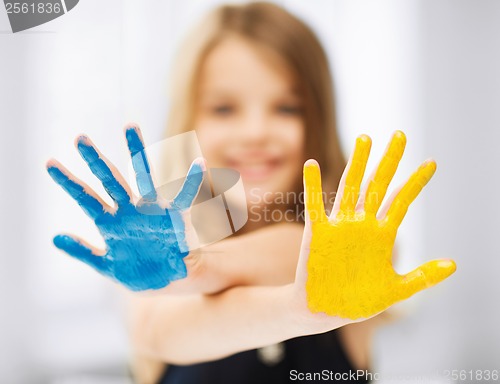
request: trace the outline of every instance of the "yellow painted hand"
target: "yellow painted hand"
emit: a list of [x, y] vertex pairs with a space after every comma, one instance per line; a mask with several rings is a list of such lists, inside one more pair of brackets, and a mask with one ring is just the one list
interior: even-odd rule
[[397, 231], [410, 205], [434, 174], [436, 167], [435, 161], [425, 161], [397, 193], [380, 209], [381, 204], [403, 153], [406, 142], [405, 135], [397, 130], [393, 136], [375, 173], [364, 192], [360, 194], [360, 188], [371, 146], [371, 140], [366, 134], [357, 138], [354, 152], [342, 178], [330, 217], [326, 216], [323, 203], [320, 171], [317, 162], [310, 160], [304, 165], [304, 179], [306, 198], [306, 230], [310, 229], [309, 257], [307, 263], [306, 296], [308, 306], [311, 312], [323, 312], [329, 315], [353, 320], [370, 317], [384, 310], [393, 304], [442, 281], [454, 272], [456, 267], [452, 260], [432, 260], [404, 276], [396, 273], [392, 265], [392, 253]]

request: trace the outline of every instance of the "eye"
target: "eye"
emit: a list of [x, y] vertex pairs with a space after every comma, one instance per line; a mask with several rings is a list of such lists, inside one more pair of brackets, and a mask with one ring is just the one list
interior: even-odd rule
[[302, 114], [302, 109], [300, 105], [290, 104], [281, 104], [276, 107], [277, 112], [284, 115], [298, 115]]
[[233, 106], [229, 105], [217, 105], [211, 108], [213, 114], [221, 116], [226, 116], [232, 114], [235, 110], [235, 108]]

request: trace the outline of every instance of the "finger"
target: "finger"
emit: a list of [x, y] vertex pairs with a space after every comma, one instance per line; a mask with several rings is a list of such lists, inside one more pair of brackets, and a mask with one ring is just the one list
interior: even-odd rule
[[386, 222], [391, 224], [395, 227], [398, 228], [407, 212], [409, 206], [415, 199], [434, 174], [436, 169], [436, 163], [432, 159], [423, 163], [415, 173], [408, 180], [394, 199], [389, 209], [385, 218]]
[[84, 136], [77, 137], [76, 145], [79, 152], [88, 165], [92, 172], [102, 183], [107, 192], [118, 205], [125, 205], [131, 202], [131, 193], [127, 190], [125, 181], [117, 169], [101, 154], [88, 137]]
[[396, 188], [393, 191], [389, 196], [387, 200], [384, 204], [379, 210], [376, 216], [376, 218], [380, 220], [385, 218], [389, 209], [393, 202], [395, 198], [399, 193], [403, 187], [405, 185], [402, 185], [404, 184], [400, 185]]
[[450, 259], [442, 259], [430, 261], [420, 266], [411, 272], [401, 277], [402, 280], [401, 299], [405, 299], [420, 291], [435, 285], [447, 278], [456, 271], [456, 265], [454, 261]]
[[364, 199], [364, 209], [366, 213], [375, 215], [379, 209], [386, 194], [389, 185], [394, 176], [404, 151], [406, 143], [406, 137], [402, 131], [396, 131], [393, 135], [390, 142], [387, 147], [383, 157], [378, 166], [374, 177], [370, 180]]
[[111, 261], [103, 255], [105, 253], [99, 251], [82, 240], [78, 238], [68, 235], [56, 235], [53, 240], [55, 246], [66, 253], [90, 266], [102, 274], [108, 276], [110, 275]]
[[205, 167], [205, 163], [203, 159], [199, 158], [200, 159], [195, 159], [191, 165], [186, 178], [181, 189], [173, 200], [172, 205], [174, 208], [182, 210], [187, 209], [191, 206], [198, 193], [202, 183], [204, 175]]
[[334, 204], [330, 218], [335, 217], [339, 212], [349, 216], [354, 215], [356, 204], [358, 200], [359, 196], [360, 187], [366, 167], [371, 147], [371, 140], [369, 136], [365, 135], [362, 135], [357, 138], [354, 151], [344, 172]]
[[73, 197], [82, 208], [88, 216], [95, 220], [98, 217], [107, 212], [109, 208], [98, 196], [93, 190], [80, 180], [73, 175], [63, 166], [55, 160], [50, 160], [47, 164], [47, 171], [54, 181], [58, 184], [72, 197]]
[[321, 176], [319, 165], [316, 161], [311, 159], [306, 161], [304, 165], [304, 180], [305, 202], [305, 210], [307, 216], [311, 222], [320, 222], [328, 220], [325, 213], [322, 193]]
[[[358, 200], [355, 209], [355, 211], [359, 212], [360, 211], [364, 211], [364, 207], [366, 194], [368, 186], [368, 183], [366, 183], [361, 186]], [[373, 180], [373, 177], [374, 179], [376, 173], [376, 169], [374, 169], [370, 174], [367, 179], [368, 180]]]
[[146, 154], [141, 133], [138, 127], [128, 127], [125, 133], [127, 142], [131, 155], [133, 167], [136, 175], [137, 185], [140, 193], [144, 200], [149, 202], [153, 202], [157, 200], [157, 193], [154, 185], [148, 160]]

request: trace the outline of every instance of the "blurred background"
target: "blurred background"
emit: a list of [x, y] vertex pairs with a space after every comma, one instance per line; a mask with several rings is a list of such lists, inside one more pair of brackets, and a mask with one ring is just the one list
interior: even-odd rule
[[[82, 0], [70, 13], [32, 29], [12, 35], [5, 10], [0, 7], [0, 184], [1, 223], [0, 240], [0, 383], [127, 383], [129, 349], [120, 294], [114, 284], [58, 251], [52, 244], [52, 236], [61, 231], [78, 234], [96, 245], [103, 244], [95, 228], [72, 200], [51, 181], [45, 170], [45, 161], [54, 156], [104, 196], [104, 192], [79, 157], [72, 143], [77, 134], [86, 132], [109, 158], [125, 173], [128, 156], [121, 128], [129, 121], [140, 123], [147, 144], [163, 140], [169, 102], [167, 92], [169, 68], [182, 37], [201, 15], [221, 1], [193, 0], [182, 1]], [[401, 306], [404, 317], [378, 332], [374, 349], [374, 372], [410, 375], [430, 375], [448, 370], [500, 370], [500, 278], [499, 226], [500, 206], [495, 200], [500, 191], [500, 107], [500, 1], [491, 0], [391, 0], [293, 0], [276, 1], [307, 22], [318, 34], [327, 51], [334, 76], [340, 131], [346, 155], [358, 133], [369, 133], [374, 143], [370, 169], [379, 159], [391, 132], [399, 128], [408, 134], [407, 151], [396, 176], [395, 186], [427, 156], [437, 159], [438, 173], [410, 210], [398, 236], [398, 271], [406, 272], [429, 258], [453, 257], [459, 268], [453, 277]]]

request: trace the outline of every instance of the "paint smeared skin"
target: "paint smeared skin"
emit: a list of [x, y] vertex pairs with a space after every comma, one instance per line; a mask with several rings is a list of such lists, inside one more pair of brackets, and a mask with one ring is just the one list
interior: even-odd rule
[[[435, 161], [425, 161], [394, 197], [388, 201], [389, 207], [379, 210], [389, 184], [393, 177], [404, 150], [406, 139], [402, 132], [396, 131], [373, 178], [359, 200], [360, 187], [371, 147], [370, 137], [363, 135], [357, 139], [354, 153], [339, 187], [339, 192], [330, 217], [326, 216], [323, 204], [320, 169], [315, 161], [307, 161], [304, 167], [304, 181], [306, 193], [306, 210], [312, 233], [307, 270], [306, 292], [309, 309], [314, 313], [323, 312], [329, 315], [352, 319], [368, 318], [386, 309], [392, 305], [442, 281], [456, 270], [455, 261], [446, 259], [429, 261], [406, 275], [398, 275], [392, 267], [392, 251], [398, 229], [410, 205], [434, 174], [436, 167]], [[382, 217], [377, 218], [377, 211]]]
[[157, 200], [157, 195], [152, 178], [148, 160], [147, 160], [141, 135], [137, 130], [130, 129], [126, 131], [126, 137], [128, 146], [132, 159], [133, 168], [136, 174], [137, 185], [140, 193], [144, 200], [153, 202]]
[[57, 235], [54, 239], [54, 244], [60, 249], [94, 268], [98, 272], [121, 283], [130, 290], [137, 291], [163, 288], [172, 281], [186, 277], [187, 271], [183, 259], [189, 252], [189, 247], [186, 237], [186, 225], [190, 225], [188, 218], [188, 211], [197, 194], [203, 179], [204, 162], [196, 159], [191, 166], [183, 186], [171, 203], [160, 201], [155, 189], [139, 128], [132, 127], [126, 130], [126, 137], [137, 178], [138, 187], [142, 197], [141, 201], [135, 206], [132, 202], [132, 193], [121, 175], [102, 155], [86, 136], [79, 137], [76, 143], [78, 150], [95, 176], [100, 179], [106, 191], [116, 203], [116, 208], [108, 207], [92, 189], [76, 178], [60, 164], [55, 161], [49, 161], [47, 167], [50, 177], [75, 199], [82, 208], [95, 222], [106, 243], [106, 251], [95, 249], [82, 240], [70, 235]]

